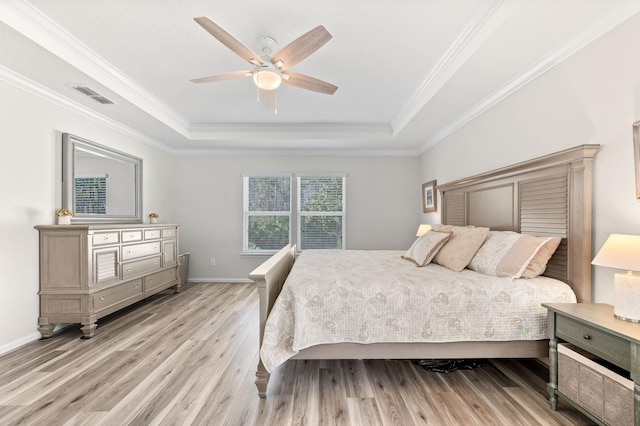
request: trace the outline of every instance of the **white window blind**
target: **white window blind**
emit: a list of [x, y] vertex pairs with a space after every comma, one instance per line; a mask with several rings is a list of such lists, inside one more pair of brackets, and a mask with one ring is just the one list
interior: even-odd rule
[[243, 179], [244, 208], [243, 235], [243, 253], [270, 253], [280, 249], [289, 243], [291, 235], [291, 175], [265, 175], [261, 176], [245, 175]]
[[345, 223], [344, 219], [345, 205], [345, 184], [346, 178], [342, 176], [298, 176], [297, 181], [298, 193], [297, 242], [299, 250], [314, 249], [344, 249]]
[[75, 188], [75, 200], [74, 213], [91, 214], [106, 214], [106, 189], [107, 181], [106, 177], [79, 177], [74, 180]]

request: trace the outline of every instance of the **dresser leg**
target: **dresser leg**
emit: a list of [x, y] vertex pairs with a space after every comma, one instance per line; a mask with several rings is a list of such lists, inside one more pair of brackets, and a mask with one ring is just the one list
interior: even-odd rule
[[83, 333], [82, 339], [89, 339], [93, 337], [95, 332], [96, 327], [97, 329], [97, 325], [94, 321], [93, 323], [83, 324], [82, 325], [81, 330]]
[[55, 324], [49, 323], [48, 324], [47, 319], [40, 318], [39, 327], [38, 329], [41, 334], [42, 338], [49, 338], [53, 336], [53, 331], [55, 327]]

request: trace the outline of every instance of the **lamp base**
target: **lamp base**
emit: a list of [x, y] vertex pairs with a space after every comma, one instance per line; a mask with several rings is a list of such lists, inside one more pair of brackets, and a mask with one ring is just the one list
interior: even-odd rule
[[636, 323], [640, 323], [640, 276], [628, 274], [614, 274], [614, 316], [619, 319]]
[[640, 319], [633, 319], [620, 316], [614, 313], [614, 317], [620, 320], [622, 320], [634, 323], [640, 323]]

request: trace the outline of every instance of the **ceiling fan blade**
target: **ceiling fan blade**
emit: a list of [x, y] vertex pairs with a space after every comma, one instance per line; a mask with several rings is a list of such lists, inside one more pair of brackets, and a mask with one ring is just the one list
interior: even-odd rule
[[234, 79], [242, 78], [250, 76], [254, 73], [249, 70], [245, 71], [239, 71], [220, 74], [197, 78], [191, 79], [192, 82], [197, 83], [203, 83], [220, 81]]
[[193, 19], [208, 32], [223, 44], [235, 53], [247, 61], [255, 65], [258, 64], [262, 65], [264, 63], [257, 54], [256, 54], [233, 36], [207, 17], [198, 17]]
[[290, 71], [282, 72], [283, 77], [282, 82], [289, 85], [300, 88], [330, 95], [334, 94], [338, 87], [329, 83], [307, 75]]
[[[271, 61], [283, 71], [298, 63], [316, 51], [330, 40], [332, 36], [325, 28], [324, 26], [320, 25], [299, 37], [280, 50], [272, 57]], [[278, 65], [281, 61], [282, 65]]]
[[277, 115], [277, 90], [265, 90], [257, 87], [258, 93], [258, 100], [263, 108], [268, 109], [273, 109]]

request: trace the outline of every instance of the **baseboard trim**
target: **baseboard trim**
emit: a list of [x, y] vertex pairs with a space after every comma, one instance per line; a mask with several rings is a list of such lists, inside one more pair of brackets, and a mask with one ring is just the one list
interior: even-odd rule
[[247, 278], [189, 278], [187, 283], [253, 283], [253, 281]]
[[22, 346], [32, 342], [40, 339], [41, 335], [37, 332], [36, 332], [4, 345], [0, 347], [0, 355], [7, 353]]

